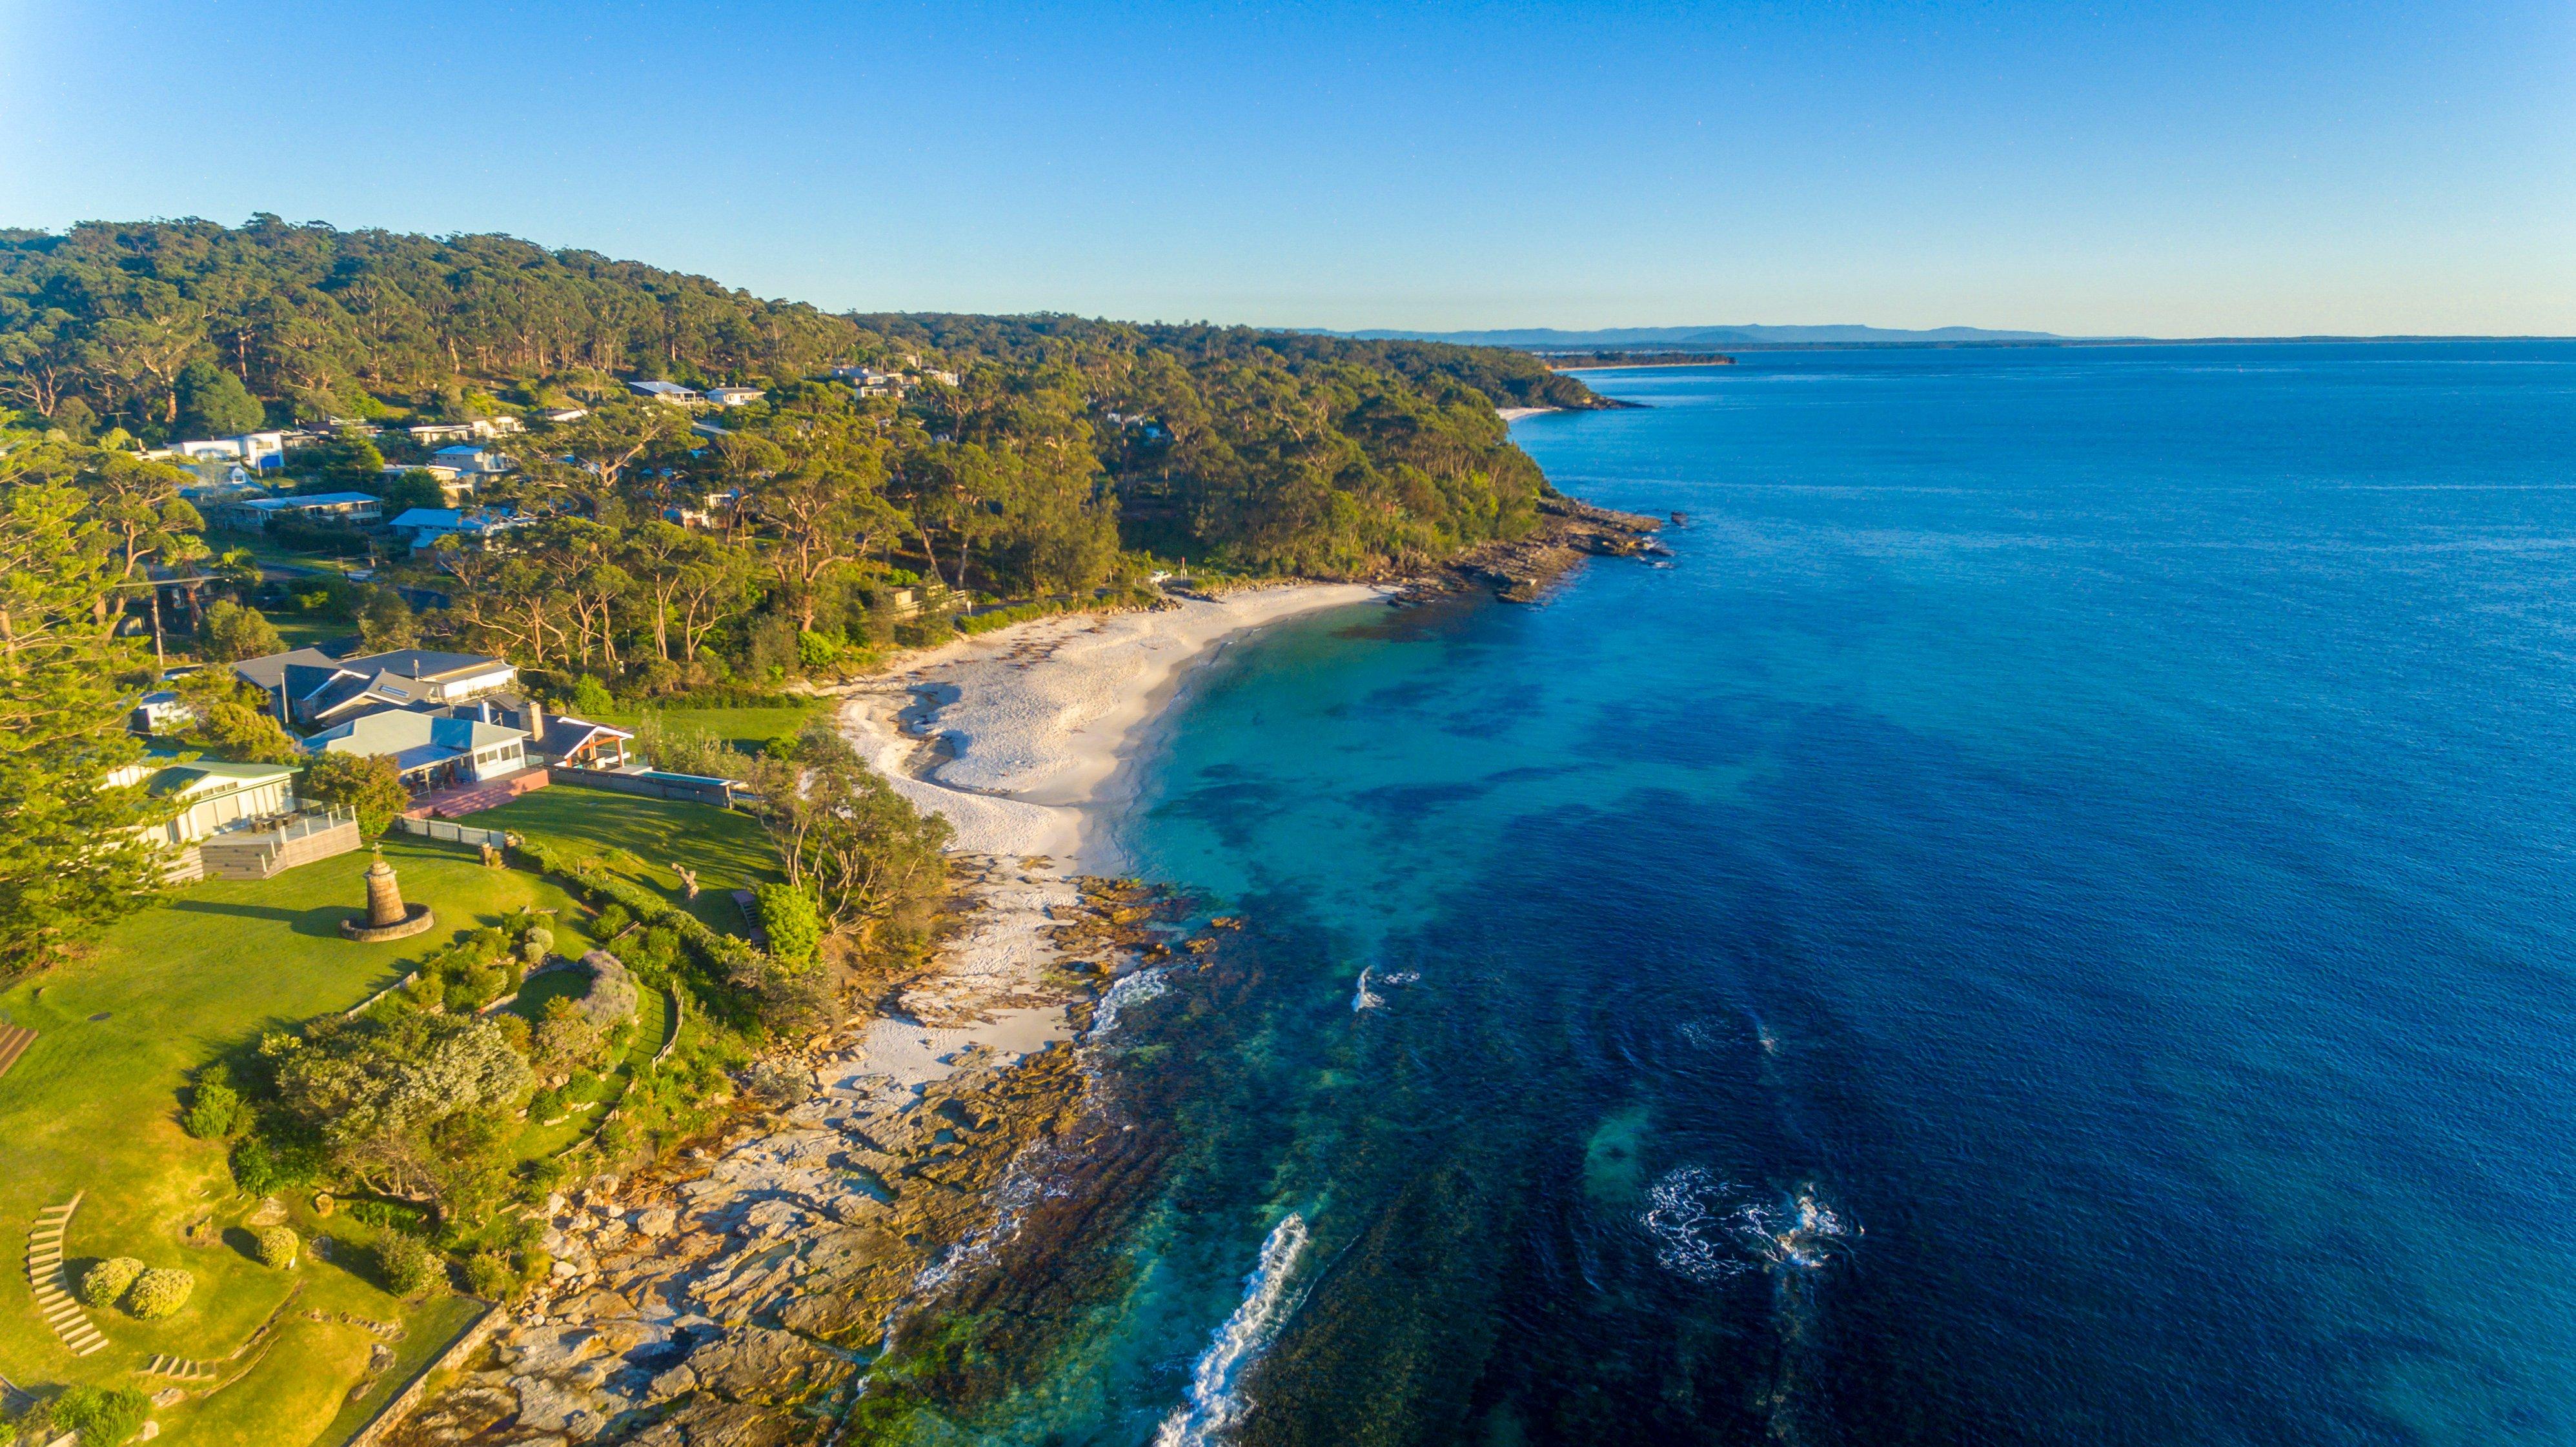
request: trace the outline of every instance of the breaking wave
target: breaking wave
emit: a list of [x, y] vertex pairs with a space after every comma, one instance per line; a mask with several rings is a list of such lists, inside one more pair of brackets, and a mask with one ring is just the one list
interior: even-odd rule
[[1666, 1173], [1649, 1191], [1650, 1205], [1641, 1222], [1656, 1244], [1657, 1263], [1694, 1281], [1721, 1281], [1750, 1270], [1813, 1272], [1830, 1265], [1851, 1229], [1809, 1182], [1782, 1198], [1732, 1184], [1692, 1165]]
[[1242, 1421], [1253, 1404], [1238, 1390], [1241, 1374], [1268, 1345], [1299, 1300], [1291, 1291], [1291, 1278], [1310, 1238], [1302, 1215], [1290, 1213], [1275, 1226], [1263, 1244], [1257, 1269], [1248, 1277], [1245, 1297], [1196, 1362], [1184, 1402], [1163, 1421], [1154, 1439], [1155, 1447], [1199, 1447], [1218, 1442]]
[[1384, 1007], [1385, 997], [1371, 989], [1371, 967], [1364, 967], [1360, 974], [1351, 1007], [1354, 1013]]
[[1165, 994], [1168, 988], [1163, 966], [1135, 972], [1118, 980], [1103, 994], [1096, 1008], [1087, 1038], [1098, 1039], [1114, 1030], [1125, 1007], [1153, 999]]

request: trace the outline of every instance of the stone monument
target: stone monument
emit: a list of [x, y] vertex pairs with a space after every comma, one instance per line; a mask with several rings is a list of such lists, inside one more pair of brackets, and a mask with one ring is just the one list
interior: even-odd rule
[[362, 874], [367, 887], [367, 910], [364, 920], [353, 918], [342, 921], [340, 928], [345, 938], [363, 942], [376, 942], [403, 938], [427, 931], [434, 923], [427, 904], [404, 904], [394, 870], [383, 858], [379, 844], [371, 867]]

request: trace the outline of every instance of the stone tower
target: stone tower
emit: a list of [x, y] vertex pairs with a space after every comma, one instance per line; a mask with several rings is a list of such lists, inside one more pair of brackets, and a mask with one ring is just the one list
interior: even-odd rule
[[373, 863], [363, 876], [367, 887], [367, 923], [370, 928], [383, 928], [403, 923], [406, 918], [406, 909], [400, 893], [395, 871], [384, 859], [378, 845]]
[[362, 875], [368, 889], [365, 918], [345, 918], [339, 926], [344, 938], [364, 942], [378, 942], [416, 935], [433, 927], [432, 911], [425, 905], [404, 903], [393, 868], [383, 858], [379, 844], [373, 864]]

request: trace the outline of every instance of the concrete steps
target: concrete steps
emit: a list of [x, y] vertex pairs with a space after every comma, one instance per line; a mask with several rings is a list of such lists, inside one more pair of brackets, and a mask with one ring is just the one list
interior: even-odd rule
[[186, 1382], [211, 1380], [219, 1374], [215, 1364], [156, 1353], [144, 1367], [138, 1369], [142, 1374], [167, 1377]]
[[86, 1192], [79, 1192], [67, 1203], [40, 1209], [29, 1232], [26, 1269], [36, 1310], [51, 1330], [77, 1356], [87, 1356], [107, 1346], [106, 1340], [88, 1320], [63, 1277], [63, 1242], [69, 1223]]

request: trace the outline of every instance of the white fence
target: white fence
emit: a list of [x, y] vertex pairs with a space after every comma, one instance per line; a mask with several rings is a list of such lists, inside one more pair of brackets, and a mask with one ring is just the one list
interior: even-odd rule
[[419, 819], [408, 816], [396, 816], [395, 825], [405, 832], [425, 836], [435, 840], [454, 842], [470, 845], [489, 845], [496, 848], [506, 847], [508, 842], [506, 831], [462, 825], [453, 821], [434, 819]]

